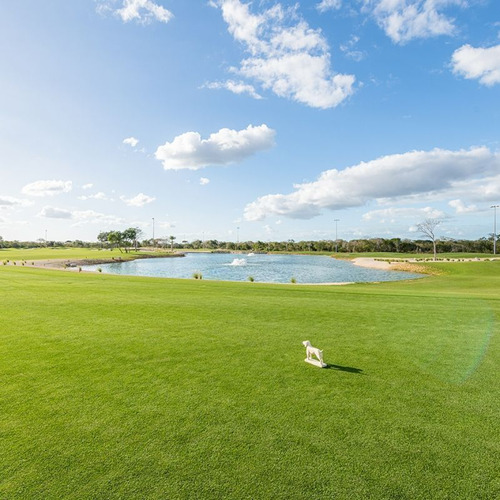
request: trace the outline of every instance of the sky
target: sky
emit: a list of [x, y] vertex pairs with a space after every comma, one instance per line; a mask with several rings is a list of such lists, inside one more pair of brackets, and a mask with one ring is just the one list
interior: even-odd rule
[[99, 232], [139, 226], [145, 238], [156, 237], [176, 236], [177, 241], [198, 239], [239, 240], [297, 240], [374, 237], [419, 238], [416, 225], [428, 218], [439, 218], [438, 237], [476, 239], [493, 233], [493, 205], [500, 205], [500, 2], [496, 0], [94, 0], [6, 0], [0, 6], [0, 236], [8, 240], [96, 240]]

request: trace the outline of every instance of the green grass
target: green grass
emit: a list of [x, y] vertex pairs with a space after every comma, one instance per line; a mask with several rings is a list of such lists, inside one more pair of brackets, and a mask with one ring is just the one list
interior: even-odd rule
[[[114, 257], [117, 258], [119, 257], [125, 260], [137, 255], [145, 255], [145, 252], [135, 252], [131, 250], [127, 252], [116, 249], [110, 250], [105, 249], [103, 250], [87, 248], [82, 248], [51, 247], [47, 248], [34, 248], [28, 249], [0, 248], [0, 261], [8, 260], [15, 261], [25, 260], [27, 262], [36, 260], [57, 259], [105, 259]], [[171, 252], [165, 251], [166, 256]], [[156, 254], [162, 253], [158, 251]]]
[[[491, 499], [499, 496], [499, 381], [500, 262], [434, 264], [443, 274], [415, 281], [333, 287], [169, 280], [66, 273], [29, 268], [0, 267], [0, 498], [13, 499], [275, 498], [286, 499]], [[304, 363], [305, 351], [300, 342], [307, 339], [324, 350], [329, 369], [319, 369]]]

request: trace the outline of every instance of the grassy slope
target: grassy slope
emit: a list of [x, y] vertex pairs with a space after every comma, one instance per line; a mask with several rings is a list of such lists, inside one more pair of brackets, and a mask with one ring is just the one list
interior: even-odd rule
[[[436, 264], [445, 274], [417, 281], [337, 287], [314, 287], [165, 280], [67, 273], [0, 266], [0, 498], [398, 498], [494, 498], [498, 493], [498, 383], [500, 299], [500, 262], [464, 264]], [[305, 338], [324, 349], [330, 369], [321, 370], [303, 363]]]
[[152, 255], [156, 256], [163, 255], [167, 256], [171, 255], [169, 250], [158, 251], [150, 253], [141, 251], [135, 252], [132, 248], [127, 252], [116, 249], [110, 250], [105, 250], [82, 248], [66, 248], [57, 247], [53, 248], [16, 249], [12, 248], [0, 249], [0, 263], [6, 260], [15, 261], [25, 260], [29, 264], [35, 260], [62, 259], [103, 259], [120, 258], [124, 260], [131, 258], [138, 255], [143, 257], [146, 255]]

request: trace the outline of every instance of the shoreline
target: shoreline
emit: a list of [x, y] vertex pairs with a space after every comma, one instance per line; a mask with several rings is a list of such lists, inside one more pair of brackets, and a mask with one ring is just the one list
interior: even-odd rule
[[[94, 271], [81, 269], [82, 266], [115, 263], [122, 263], [140, 259], [169, 258], [178, 258], [185, 257], [187, 253], [200, 253], [190, 251], [156, 255], [152, 254], [134, 255], [124, 258], [122, 256], [93, 259], [62, 259], [24, 260], [14, 260], [7, 263], [7, 265], [23, 267], [64, 271], [92, 273], [101, 273]], [[414, 258], [394, 261], [389, 258], [385, 259], [372, 257], [357, 257], [353, 259], [348, 259], [353, 265], [366, 268], [388, 271], [396, 271], [428, 275], [441, 274], [433, 271], [423, 266], [431, 261], [424, 261]], [[498, 258], [469, 258], [467, 259], [452, 259], [445, 261], [441, 260], [435, 261], [440, 263], [477, 262], [499, 260]], [[295, 283], [295, 285], [304, 286], [341, 286], [354, 284], [357, 282], [325, 282], [323, 283]], [[257, 283], [276, 285], [291, 285], [292, 283], [259, 282]], [[230, 251], [225, 253], [239, 255], [246, 253], [241, 251]], [[221, 252], [204, 251], [203, 253], [223, 253]], [[184, 279], [188, 280], [191, 278], [164, 278], [167, 279]], [[226, 281], [224, 280], [205, 280], [208, 281]]]

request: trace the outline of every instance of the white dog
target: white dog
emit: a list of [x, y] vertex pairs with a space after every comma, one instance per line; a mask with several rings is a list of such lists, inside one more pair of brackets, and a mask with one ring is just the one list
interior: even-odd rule
[[306, 348], [306, 354], [307, 360], [312, 360], [312, 356], [315, 356], [321, 364], [322, 365], [324, 365], [323, 358], [323, 351], [317, 348], [313, 347], [312, 346], [309, 340], [302, 342], [303, 344]]

